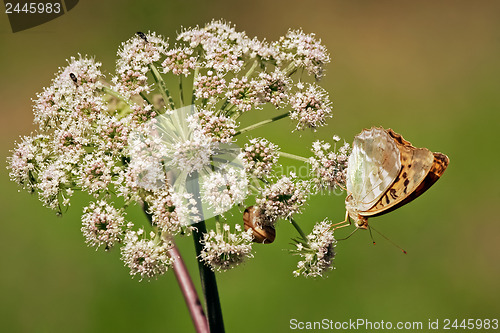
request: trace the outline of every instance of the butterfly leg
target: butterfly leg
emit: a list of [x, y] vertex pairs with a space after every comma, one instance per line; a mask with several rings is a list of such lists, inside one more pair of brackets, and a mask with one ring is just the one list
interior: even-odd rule
[[348, 211], [346, 211], [346, 215], [344, 220], [340, 222], [336, 223], [332, 225], [334, 231], [335, 230], [344, 227], [346, 227], [352, 225], [352, 221], [348, 213]]

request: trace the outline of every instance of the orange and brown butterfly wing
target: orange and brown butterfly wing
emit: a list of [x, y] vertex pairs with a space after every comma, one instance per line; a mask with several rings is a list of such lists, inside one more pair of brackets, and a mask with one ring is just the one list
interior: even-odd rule
[[449, 158], [445, 155], [441, 153], [434, 153], [434, 161], [430, 171], [424, 179], [416, 189], [407, 197], [396, 205], [385, 211], [382, 213], [386, 213], [398, 208], [410, 202], [418, 197], [422, 194], [434, 184], [441, 176], [443, 174], [449, 163]]
[[448, 159], [446, 155], [438, 153], [433, 153], [424, 148], [415, 148], [400, 135], [388, 128], [387, 132], [395, 141], [401, 154], [401, 171], [395, 179], [393, 183], [375, 205], [366, 211], [359, 213], [364, 217], [382, 215], [400, 207], [416, 198], [426, 191], [442, 174], [448, 165]]

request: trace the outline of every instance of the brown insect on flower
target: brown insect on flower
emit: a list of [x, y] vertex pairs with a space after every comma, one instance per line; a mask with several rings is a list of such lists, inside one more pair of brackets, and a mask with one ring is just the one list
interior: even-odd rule
[[259, 243], [268, 244], [272, 243], [275, 239], [276, 235], [276, 231], [274, 227], [270, 226], [259, 226], [258, 219], [258, 213], [253, 205], [244, 210], [243, 217], [245, 231], [252, 228], [254, 240], [252, 241]]
[[78, 83], [78, 80], [75, 74], [74, 73], [70, 73], [69, 75], [73, 82], [76, 84]]
[[146, 42], [148, 42], [148, 40], [146, 36], [143, 32], [137, 31], [139, 32], [136, 32], [137, 35]]

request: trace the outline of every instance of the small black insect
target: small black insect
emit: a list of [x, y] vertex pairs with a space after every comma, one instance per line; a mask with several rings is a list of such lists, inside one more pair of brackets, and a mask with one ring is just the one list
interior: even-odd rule
[[136, 33], [138, 36], [146, 42], [148, 42], [146, 35], [142, 32], [141, 33], [140, 31]]
[[69, 75], [72, 80], [76, 85], [78, 81], [78, 80], [75, 74], [74, 73], [70, 73]]

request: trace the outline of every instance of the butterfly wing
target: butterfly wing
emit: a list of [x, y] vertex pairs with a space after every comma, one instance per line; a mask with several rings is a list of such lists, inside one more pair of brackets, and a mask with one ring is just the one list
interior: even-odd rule
[[375, 205], [395, 180], [401, 169], [401, 165], [400, 152], [394, 139], [382, 128], [372, 128], [369, 130], [364, 130], [358, 135], [354, 139], [352, 152], [348, 160], [347, 177], [346, 181], [347, 189], [351, 196], [357, 210], [361, 212], [366, 211]]
[[411, 143], [405, 140], [398, 134], [389, 129], [388, 134], [394, 139], [401, 154], [401, 170], [392, 184], [373, 207], [365, 211], [359, 213], [363, 216], [378, 216], [389, 212], [400, 207], [416, 198], [426, 191], [442, 174], [448, 165], [449, 161], [446, 155], [439, 153], [433, 153], [424, 148], [414, 148]]

